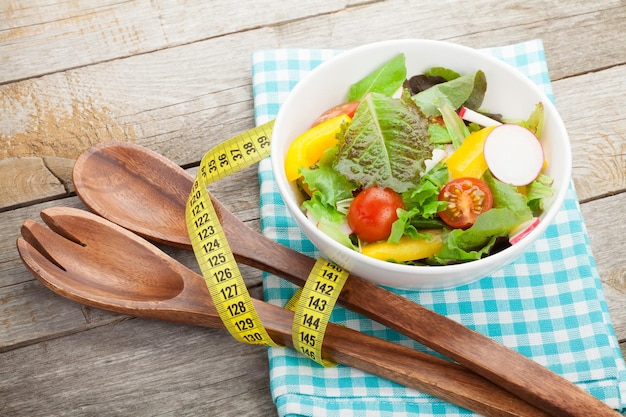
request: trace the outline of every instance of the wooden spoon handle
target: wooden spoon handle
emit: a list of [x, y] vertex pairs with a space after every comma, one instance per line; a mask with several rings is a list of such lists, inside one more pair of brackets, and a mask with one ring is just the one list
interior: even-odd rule
[[[341, 326], [329, 323], [325, 334], [322, 352], [326, 359], [368, 372], [435, 396], [487, 416], [546, 416], [551, 415], [526, 402], [495, 384], [454, 363]], [[254, 300], [261, 319], [273, 338], [279, 343], [292, 347], [291, 326], [294, 314], [290, 311], [258, 300]]]
[[[569, 381], [534, 361], [483, 335], [407, 299], [358, 277], [351, 275], [347, 281], [338, 300], [340, 304], [351, 310], [362, 314], [403, 334], [448, 357], [532, 404], [557, 416], [613, 416], [617, 413], [601, 401]], [[238, 261], [280, 276], [299, 286], [303, 285], [315, 262], [312, 258], [277, 243], [257, 233], [241, 222], [228, 217], [233, 215], [214, 199], [216, 207], [228, 236], [238, 236], [242, 238], [229, 240]]]

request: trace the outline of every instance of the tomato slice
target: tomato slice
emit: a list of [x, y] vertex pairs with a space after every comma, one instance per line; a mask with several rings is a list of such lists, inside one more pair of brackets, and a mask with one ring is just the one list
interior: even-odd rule
[[353, 117], [356, 110], [360, 103], [359, 101], [354, 101], [352, 102], [344, 103], [336, 106], [326, 111], [320, 115], [312, 125], [311, 127], [338, 116], [342, 114], [346, 114], [351, 118]]
[[390, 188], [383, 188], [376, 186], [372, 186], [360, 192], [354, 199], [349, 208], [347, 216], [348, 223], [356, 235], [362, 240], [366, 242], [373, 242], [389, 238], [391, 231], [393, 222], [398, 219], [397, 208], [404, 208], [402, 197]]
[[439, 193], [438, 200], [447, 202], [447, 208], [438, 213], [442, 220], [449, 226], [454, 228], [465, 229], [471, 227], [475, 222], [478, 215], [491, 209], [493, 204], [493, 197], [488, 185], [479, 179], [468, 177], [453, 180], [446, 184]]

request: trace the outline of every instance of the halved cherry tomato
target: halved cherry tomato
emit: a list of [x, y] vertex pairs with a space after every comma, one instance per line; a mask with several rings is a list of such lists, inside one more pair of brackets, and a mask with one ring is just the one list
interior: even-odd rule
[[320, 115], [312, 125], [311, 127], [338, 116], [342, 114], [345, 114], [352, 118], [357, 108], [360, 103], [359, 101], [354, 101], [352, 102], [344, 103], [336, 106], [326, 111]]
[[376, 186], [372, 186], [360, 192], [354, 199], [349, 208], [347, 216], [348, 224], [357, 236], [362, 240], [366, 242], [373, 242], [389, 238], [393, 222], [398, 219], [397, 208], [405, 208], [401, 196], [390, 188], [383, 188]]
[[466, 229], [473, 225], [478, 215], [491, 209], [493, 204], [493, 197], [489, 187], [480, 179], [469, 177], [455, 179], [446, 184], [439, 193], [438, 200], [447, 202], [447, 208], [438, 213], [442, 220], [451, 227], [455, 228]]

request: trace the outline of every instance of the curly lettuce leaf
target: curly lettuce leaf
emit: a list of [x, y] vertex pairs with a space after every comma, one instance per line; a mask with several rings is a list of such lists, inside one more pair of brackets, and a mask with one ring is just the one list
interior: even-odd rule
[[347, 102], [356, 101], [361, 101], [368, 93], [375, 92], [390, 96], [394, 94], [402, 85], [406, 77], [405, 55], [401, 53], [390, 60], [375, 70], [366, 77], [350, 86], [347, 97]]
[[487, 86], [487, 82], [484, 72], [479, 70], [477, 73], [464, 75], [447, 82], [436, 85], [413, 96], [413, 99], [424, 114], [429, 117], [436, 116], [440, 114], [439, 108], [445, 104], [449, 104], [452, 108], [457, 109], [464, 105], [469, 108], [474, 109], [478, 109], [483, 101]]
[[398, 219], [392, 224], [392, 231], [388, 239], [389, 243], [398, 243], [403, 234], [413, 238], [418, 238], [424, 236], [418, 230], [418, 228], [435, 228], [442, 227], [441, 223], [435, 219], [438, 212], [445, 208], [448, 203], [438, 200], [439, 188], [436, 184], [426, 179], [424, 179], [419, 185], [402, 194], [405, 209], [398, 209]]
[[377, 93], [370, 93], [363, 99], [347, 129], [338, 134], [338, 145], [337, 158], [334, 164], [336, 170], [350, 180], [365, 188], [375, 185], [392, 188], [400, 194], [416, 185], [420, 179], [420, 175], [425, 169], [424, 161], [431, 157], [433, 148], [428, 130], [428, 122], [408, 95], [396, 99]]
[[321, 193], [315, 192], [311, 199], [304, 202], [303, 207], [306, 211], [307, 217], [316, 223], [318, 228], [327, 235], [341, 244], [354, 250], [358, 249], [351, 241], [349, 236], [345, 231], [343, 227], [346, 222], [346, 215], [340, 212], [334, 207], [321, 201]]
[[329, 166], [323, 165], [315, 169], [311, 169], [305, 168], [300, 171], [303, 177], [303, 182], [307, 185], [310, 190], [315, 190], [312, 194], [319, 194], [318, 197], [321, 203], [336, 207], [337, 202], [343, 200], [353, 197], [352, 191], [358, 187], [352, 182]]

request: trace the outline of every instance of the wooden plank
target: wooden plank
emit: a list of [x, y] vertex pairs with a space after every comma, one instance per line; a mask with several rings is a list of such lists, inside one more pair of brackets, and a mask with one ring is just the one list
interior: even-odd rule
[[8, 206], [16, 205], [28, 201], [56, 197], [66, 195], [66, 190], [62, 183], [46, 166], [42, 158], [36, 157], [26, 157], [22, 158], [14, 158], [0, 159], [0, 195], [2, 195], [2, 205]]
[[[0, 87], [0, 106], [13, 122], [0, 125], [0, 158], [26, 157], [33, 156], [73, 160], [80, 151], [95, 143], [117, 140], [142, 143], [181, 164], [194, 163], [211, 145], [253, 126], [249, 54], [255, 49], [282, 46], [355, 46], [354, 38], [347, 43], [343, 35], [329, 45], [325, 34], [334, 27], [343, 28], [353, 20], [364, 23], [378, 3], [364, 9], [358, 8], [328, 16], [329, 21], [310, 20], [289, 22], [283, 26], [294, 31], [288, 41], [277, 41], [275, 29], [259, 29], [129, 58], [6, 85]], [[575, 16], [575, 20], [559, 19], [541, 23], [540, 28], [561, 34], [546, 45], [549, 50], [570, 50], [562, 44], [568, 42], [567, 29], [579, 22], [580, 16]], [[470, 35], [473, 46], [493, 45], [493, 31]], [[592, 48], [603, 57], [590, 56], [584, 61], [602, 64], [601, 59], [610, 59], [614, 65], [616, 52], [605, 54], [601, 48]], [[359, 43], [391, 36], [387, 29], [359, 39]], [[412, 28], [405, 21], [393, 35], [406, 37]], [[578, 59], [563, 63], [572, 72], [582, 71]], [[326, 27], [322, 35], [311, 35], [313, 21]], [[504, 28], [498, 30], [498, 39], [506, 39], [505, 33], [518, 34], [514, 29]], [[607, 9], [605, 19], [619, 19], [625, 23], [623, 12], [615, 17]], [[19, 204], [37, 199], [30, 194], [17, 199]], [[63, 184], [71, 184], [66, 171], [58, 175]], [[468, 29], [461, 25], [465, 32], [450, 39], [464, 40]], [[9, 202], [0, 200], [0, 208], [16, 202], [13, 197]], [[432, 33], [442, 37], [450, 33], [439, 30]], [[619, 98], [620, 89], [610, 89]], [[579, 97], [573, 97], [577, 105], [572, 108], [578, 108]], [[600, 38], [589, 33], [589, 39]], [[605, 44], [613, 43], [604, 36]], [[225, 60], [231, 64], [227, 67], [222, 64]], [[225, 58], [223, 51], [231, 51]], [[564, 109], [570, 103], [562, 102]], [[182, 148], [179, 143], [189, 144]]]
[[150, 2], [138, 1], [76, 2], [52, 2], [41, 0], [19, 4], [5, 3], [0, 11], [0, 60], [5, 63], [0, 69], [0, 84], [121, 58], [249, 30], [259, 27], [276, 25], [296, 19], [323, 15], [341, 10], [349, 5], [349, 1], [326, 0], [300, 3], [296, 8], [291, 2], [284, 0], [268, 0], [251, 2], [243, 6], [230, 0], [220, 0], [208, 2], [167, 0]]
[[622, 192], [620, 194], [584, 203], [581, 208], [589, 234], [591, 246], [598, 269], [603, 282], [604, 292], [610, 311], [612, 320], [618, 339], [622, 342], [626, 341], [626, 267], [625, 263], [626, 257], [626, 244], [623, 239], [626, 234], [626, 223], [619, 220], [626, 204], [626, 193]]
[[558, 109], [566, 125], [572, 147], [573, 178], [580, 200], [585, 200], [626, 190], [626, 117], [623, 111], [624, 97], [626, 93], [626, 83], [616, 81], [626, 79], [626, 64], [595, 72], [557, 81], [553, 84]]
[[[626, 355], [626, 286], [624, 226], [614, 219], [625, 207], [625, 123], [622, 114], [625, 47], [622, 38], [626, 30], [626, 11], [621, 0], [524, 2], [488, 0], [463, 4], [463, 18], [459, 18], [459, 1], [449, 0], [423, 4], [415, 11], [404, 1], [327, 1], [302, 4], [263, 0], [244, 7], [229, 0], [206, 2], [187, 0], [68, 2], [30, 0], [4, 3], [0, 4], [0, 165], [6, 168], [11, 158], [36, 158], [31, 174], [41, 179], [26, 181], [27, 186], [58, 189], [58, 193], [46, 191], [22, 198], [22, 204], [72, 191], [70, 172], [76, 154], [91, 144], [113, 139], [145, 144], [181, 164], [194, 164], [212, 144], [252, 127], [250, 53], [257, 48], [314, 47], [348, 48], [367, 42], [403, 36], [450, 40], [474, 47], [488, 47], [542, 37], [559, 107], [571, 135], [574, 154], [575, 182], [616, 332]], [[0, 352], [0, 415], [202, 415], [239, 416], [277, 415], [268, 387], [265, 349], [236, 343], [224, 332], [128, 318], [81, 307], [45, 290], [23, 267], [14, 246], [24, 218], [37, 218], [40, 208], [56, 205], [83, 206], [75, 197], [0, 212]], [[258, 189], [254, 167], [212, 186], [212, 191], [239, 216], [258, 229]], [[256, 297], [261, 295], [259, 272], [243, 269]], [[167, 249], [168, 253], [195, 269], [192, 254]], [[18, 169], [0, 169], [0, 176], [13, 179]]]
[[0, 352], [14, 349], [23, 346], [77, 332], [93, 327], [120, 320], [120, 316], [82, 307], [53, 293], [36, 281], [30, 281], [21, 284], [0, 288], [0, 327], [2, 331], [0, 338]]
[[[522, 4], [492, 1], [464, 5], [466, 19], [458, 19], [458, 5], [454, 0], [420, 5], [419, 11], [409, 12], [403, 2], [352, 2], [322, 1], [299, 4], [297, 8], [287, 1], [257, 1], [237, 10], [230, 0], [207, 2], [183, 1], [173, 8], [171, 1], [153, 2], [109, 2], [97, 5], [66, 3], [55, 4], [42, 0], [28, 2], [19, 8], [10, 4], [0, 11], [0, 22], [11, 22], [0, 27], [0, 57], [10, 59], [0, 72], [0, 83], [24, 79], [96, 63], [149, 52], [262, 27], [268, 27], [290, 37], [299, 33], [300, 20], [304, 21], [308, 38], [313, 33], [316, 40], [330, 32], [342, 43], [339, 47], [354, 45], [354, 31], [360, 28], [361, 42], [377, 39], [408, 36], [441, 39], [453, 38], [462, 39], [469, 35], [516, 27], [550, 36], [549, 31], [555, 22], [562, 19], [565, 13], [578, 19], [584, 29], [576, 31], [586, 42], [595, 38], [587, 31], [595, 29], [596, 13], [620, 11], [620, 2], [610, 0], [594, 2], [570, 1], [567, 10], [557, 6], [558, 0], [549, 2], [529, 1]], [[609, 58], [618, 52], [604, 44], [598, 44], [608, 55], [597, 56]], [[371, 19], [371, 16], [385, 16], [385, 19]], [[537, 17], [537, 10], [542, 10], [541, 17]], [[419, 27], [414, 24], [416, 18], [420, 21]], [[402, 28], [407, 28], [411, 31], [402, 33]], [[561, 33], [560, 38], [570, 39]], [[449, 22], [443, 27], [439, 22]]]
[[210, 416], [277, 416], [269, 391], [267, 355], [264, 347], [240, 344], [224, 331], [133, 319], [85, 331], [75, 335], [40, 343], [0, 355], [0, 415], [7, 416], [92, 415], [107, 416], [203, 415]]

